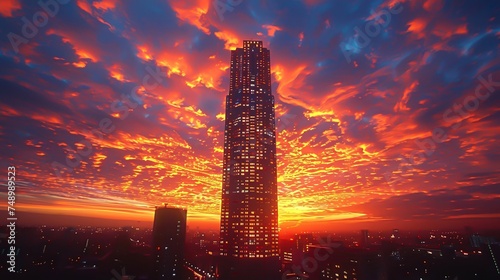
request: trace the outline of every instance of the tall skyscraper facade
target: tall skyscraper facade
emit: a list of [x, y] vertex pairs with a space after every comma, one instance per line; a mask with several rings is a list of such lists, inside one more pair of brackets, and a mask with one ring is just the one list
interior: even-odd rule
[[153, 230], [154, 270], [154, 279], [184, 280], [184, 256], [186, 233], [186, 223], [187, 211], [188, 210], [164, 206], [162, 207], [157, 207], [155, 211]]
[[229, 93], [226, 98], [226, 105], [224, 142], [223, 177], [221, 213], [220, 238], [220, 256], [224, 264], [220, 268], [220, 279], [261, 279], [272, 280], [279, 274], [277, 178], [276, 155], [276, 144], [274, 98], [271, 89], [270, 51], [262, 46], [262, 41], [243, 41], [243, 47], [231, 51], [230, 80]]

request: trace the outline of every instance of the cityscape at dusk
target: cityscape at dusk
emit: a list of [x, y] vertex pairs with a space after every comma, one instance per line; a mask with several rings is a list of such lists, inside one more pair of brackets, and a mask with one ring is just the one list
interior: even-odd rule
[[500, 279], [500, 1], [391, 0], [363, 1], [305, 0], [166, 0], [162, 1], [70, 0], [7, 0], [0, 5], [0, 88], [0, 164], [5, 174], [0, 194], [5, 209], [0, 214], [5, 227], [0, 233], [0, 279], [157, 279], [202, 280], [451, 279]]

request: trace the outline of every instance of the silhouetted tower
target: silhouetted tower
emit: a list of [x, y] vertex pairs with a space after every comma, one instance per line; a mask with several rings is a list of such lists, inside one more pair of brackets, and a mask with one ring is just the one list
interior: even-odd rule
[[156, 208], [155, 213], [153, 229], [153, 239], [154, 261], [155, 279], [184, 280], [183, 272], [185, 243], [186, 235], [186, 222], [187, 210], [165, 206]]

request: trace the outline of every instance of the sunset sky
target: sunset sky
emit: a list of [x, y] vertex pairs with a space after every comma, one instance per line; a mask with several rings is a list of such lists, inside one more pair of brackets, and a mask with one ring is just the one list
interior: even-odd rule
[[[230, 50], [242, 46], [243, 39], [261, 40], [271, 52], [273, 90], [276, 100], [279, 206], [279, 217], [282, 230], [332, 229], [386, 226], [408, 228], [431, 226], [492, 226], [500, 223], [500, 1], [409, 1], [249, 0], [142, 1], [41, 1], [56, 3], [45, 9], [32, 0], [2, 0], [0, 11], [0, 165], [6, 177], [8, 166], [16, 166], [16, 210], [26, 216], [25, 224], [51, 222], [56, 215], [63, 215], [152, 222], [154, 206], [164, 204], [188, 208], [188, 226], [209, 225], [218, 228], [220, 210], [225, 96], [228, 92]], [[6, 184], [4, 180], [0, 197], [6, 206]], [[66, 224], [77, 224], [78, 220], [64, 216]], [[33, 214], [45, 214], [36, 219], [28, 219]]]

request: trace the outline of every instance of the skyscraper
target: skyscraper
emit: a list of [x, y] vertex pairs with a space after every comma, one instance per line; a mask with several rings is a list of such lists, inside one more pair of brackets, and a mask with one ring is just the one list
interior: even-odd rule
[[220, 254], [222, 261], [219, 271], [221, 279], [261, 279], [272, 280], [279, 275], [277, 182], [274, 99], [271, 88], [270, 51], [262, 46], [262, 41], [243, 41], [243, 47], [231, 51], [230, 80], [229, 93], [226, 98], [226, 112], [224, 141], [223, 178], [220, 235]]
[[175, 208], [165, 206], [163, 207], [157, 207], [155, 211], [153, 230], [153, 245], [155, 279], [184, 280], [183, 272], [184, 258], [184, 251], [186, 235], [186, 221], [187, 211], [183, 209]]

